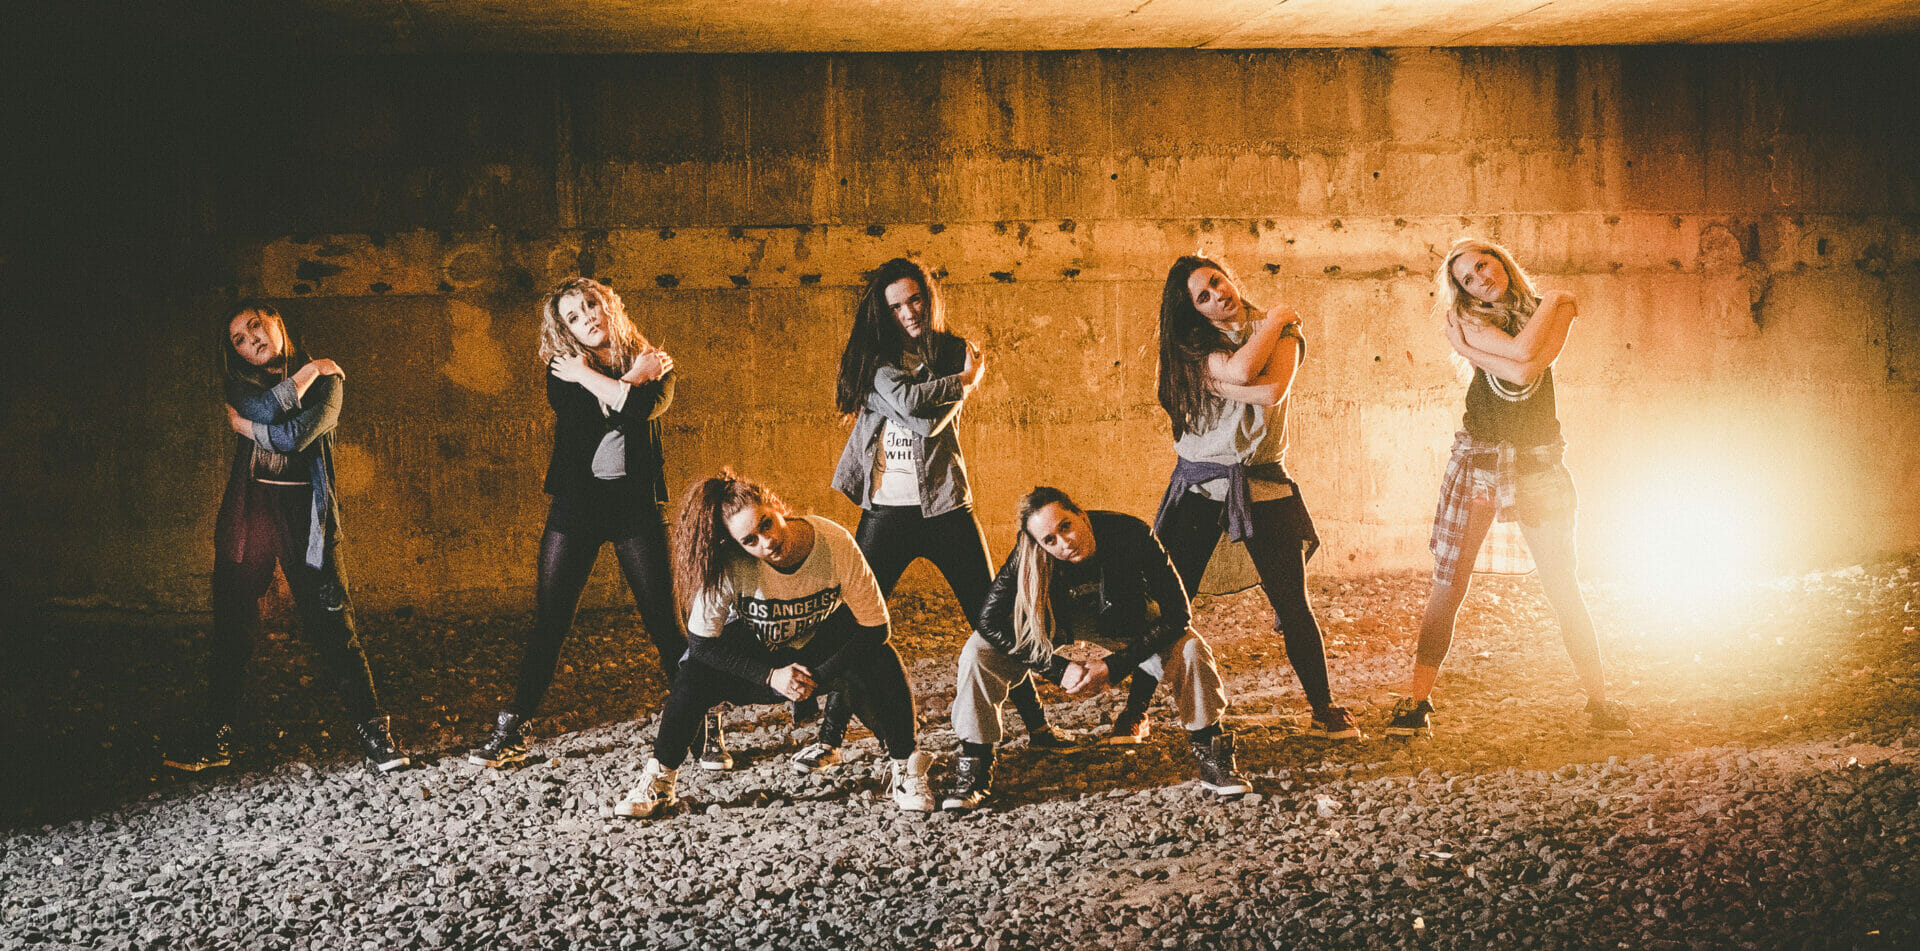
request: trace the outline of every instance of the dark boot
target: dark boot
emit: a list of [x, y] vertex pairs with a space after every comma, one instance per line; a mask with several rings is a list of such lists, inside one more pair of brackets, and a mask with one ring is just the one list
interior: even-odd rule
[[528, 722], [527, 718], [510, 712], [503, 711], [498, 714], [495, 726], [487, 741], [468, 753], [469, 763], [490, 768], [498, 768], [523, 762], [528, 758], [528, 749], [524, 736]]
[[1217, 796], [1226, 797], [1242, 795], [1250, 791], [1250, 786], [1236, 773], [1235, 752], [1235, 737], [1231, 734], [1221, 733], [1212, 737], [1210, 741], [1193, 740], [1189, 745], [1199, 766], [1199, 777], [1202, 787]]
[[388, 716], [380, 715], [354, 726], [368, 760], [381, 772], [389, 772], [409, 765], [410, 759], [396, 747], [390, 732], [390, 720]]
[[949, 795], [942, 800], [941, 809], [946, 810], [968, 811], [978, 808], [991, 794], [993, 756], [989, 755], [980, 757], [961, 755], [955, 760], [955, 784]]
[[171, 768], [192, 772], [229, 765], [233, 756], [232, 726], [224, 723], [203, 731], [178, 749], [163, 753], [163, 764]]

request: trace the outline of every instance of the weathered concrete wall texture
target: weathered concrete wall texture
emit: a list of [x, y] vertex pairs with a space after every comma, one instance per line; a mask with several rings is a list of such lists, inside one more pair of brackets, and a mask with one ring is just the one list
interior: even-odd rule
[[[99, 352], [79, 359], [64, 334], [12, 296], [7, 323], [36, 354], [4, 390], [6, 579], [17, 595], [187, 605], [202, 602], [227, 443], [210, 366], [221, 302], [239, 292], [273, 298], [350, 378], [339, 445], [351, 571], [364, 604], [486, 609], [528, 602], [550, 436], [532, 313], [539, 290], [578, 272], [610, 279], [645, 332], [675, 353], [683, 380], [666, 426], [671, 486], [731, 464], [850, 526], [858, 512], [826, 486], [844, 436], [830, 409], [833, 375], [861, 271], [906, 252], [944, 268], [951, 325], [986, 347], [991, 370], [962, 423], [981, 514], [996, 555], [1011, 543], [1014, 499], [1040, 481], [1064, 486], [1091, 504], [1150, 514], [1172, 460], [1166, 423], [1154, 400], [1156, 295], [1171, 258], [1199, 248], [1227, 259], [1257, 301], [1288, 301], [1306, 315], [1313, 351], [1296, 389], [1290, 462], [1327, 542], [1316, 568], [1330, 573], [1421, 566], [1439, 478], [1464, 391], [1429, 307], [1438, 254], [1463, 233], [1504, 241], [1546, 286], [1577, 291], [1582, 313], [1559, 368], [1559, 395], [1590, 562], [1614, 564], [1648, 536], [1634, 520], [1655, 495], [1697, 485], [1757, 505], [1750, 518], [1791, 561], [1920, 542], [1920, 175], [1912, 57], [1843, 46], [1743, 48], [363, 60], [207, 67], [134, 91], [164, 147], [125, 163], [136, 184], [103, 184], [138, 225], [100, 213], [119, 250], [147, 241], [149, 271], [120, 280]], [[621, 598], [605, 565], [592, 597]]]

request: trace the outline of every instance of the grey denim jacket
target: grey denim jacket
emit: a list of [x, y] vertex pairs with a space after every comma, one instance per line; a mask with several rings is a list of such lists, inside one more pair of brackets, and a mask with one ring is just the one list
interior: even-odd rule
[[966, 395], [959, 375], [965, 368], [966, 344], [959, 336], [937, 332], [931, 342], [928, 364], [915, 373], [894, 365], [884, 365], [877, 371], [874, 384], [858, 414], [835, 470], [832, 485], [863, 509], [871, 508], [873, 470], [882, 423], [889, 420], [913, 433], [913, 450], [919, 477], [922, 516], [929, 518], [973, 504], [955, 425]]

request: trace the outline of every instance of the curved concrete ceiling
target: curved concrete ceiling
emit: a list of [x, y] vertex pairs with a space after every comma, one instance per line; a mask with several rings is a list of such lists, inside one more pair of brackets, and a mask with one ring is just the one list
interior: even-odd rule
[[1149, 47], [1214, 49], [1409, 46], [1533, 46], [1807, 41], [1897, 35], [1920, 31], [1920, 0], [287, 0], [228, 7], [216, 28], [237, 26], [282, 40], [393, 52], [488, 51], [575, 53], [680, 52], [690, 53], [1083, 49]]

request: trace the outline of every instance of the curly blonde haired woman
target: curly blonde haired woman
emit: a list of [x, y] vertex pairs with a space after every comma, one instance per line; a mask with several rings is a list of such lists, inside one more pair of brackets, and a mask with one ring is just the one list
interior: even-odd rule
[[621, 297], [599, 280], [580, 276], [560, 283], [539, 303], [540, 357], [547, 365], [546, 395], [555, 417], [554, 445], [543, 487], [552, 497], [537, 563], [536, 618], [525, 647], [513, 700], [497, 717], [491, 736], [468, 755], [473, 764], [496, 768], [526, 759], [525, 730], [553, 679], [561, 647], [570, 630], [579, 599], [602, 545], [611, 543], [669, 684], [686, 645], [673, 594], [659, 419], [672, 403], [675, 381], [673, 357], [650, 343], [627, 316]]

